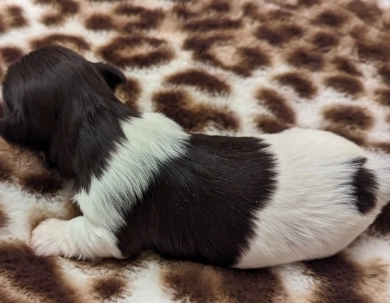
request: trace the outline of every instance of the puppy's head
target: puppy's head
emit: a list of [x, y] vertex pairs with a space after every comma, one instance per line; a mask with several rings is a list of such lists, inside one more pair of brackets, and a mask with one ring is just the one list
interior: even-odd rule
[[112, 91], [120, 84], [125, 82], [125, 77], [119, 69], [103, 63], [91, 63], [70, 49], [58, 46], [48, 46], [31, 52], [9, 67], [3, 83], [4, 116], [0, 121], [0, 135], [9, 143], [40, 151], [48, 150], [54, 135], [64, 140], [76, 135], [79, 127], [83, 121], [92, 117], [96, 111], [104, 110], [109, 102], [118, 101]]

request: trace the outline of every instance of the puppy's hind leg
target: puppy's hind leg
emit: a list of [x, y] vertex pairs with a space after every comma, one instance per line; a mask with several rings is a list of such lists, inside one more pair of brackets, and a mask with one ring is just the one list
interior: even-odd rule
[[110, 231], [104, 227], [96, 225], [83, 216], [80, 216], [67, 221], [56, 219], [49, 219], [44, 221], [33, 230], [31, 241], [31, 245], [38, 256], [62, 256], [67, 258], [90, 259], [110, 257], [114, 257], [119, 259], [123, 258], [121, 252], [117, 247], [115, 235]]

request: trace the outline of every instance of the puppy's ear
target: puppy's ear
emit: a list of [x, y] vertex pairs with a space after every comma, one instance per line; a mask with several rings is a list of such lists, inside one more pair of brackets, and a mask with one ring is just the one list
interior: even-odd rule
[[95, 67], [100, 74], [105, 80], [111, 89], [111, 90], [115, 90], [117, 86], [126, 82], [126, 78], [122, 71], [121, 72], [118, 68], [111, 65], [100, 62], [96, 62], [98, 63], [93, 63]]

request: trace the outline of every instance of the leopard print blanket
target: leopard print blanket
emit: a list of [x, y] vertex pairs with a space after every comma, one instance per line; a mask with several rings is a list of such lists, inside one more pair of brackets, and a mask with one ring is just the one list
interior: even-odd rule
[[[35, 0], [2, 0], [0, 4], [0, 79], [4, 76], [7, 66], [34, 48], [50, 44], [60, 44], [71, 48], [93, 61], [105, 61], [120, 67], [126, 74], [127, 82], [115, 92], [122, 102], [141, 111], [161, 111], [191, 132], [233, 135], [275, 133], [294, 126], [329, 130], [339, 134], [380, 155], [385, 163], [390, 163], [390, 0], [356, 0]], [[151, 252], [146, 252], [134, 259], [122, 261], [104, 260], [93, 263], [55, 257], [45, 258], [35, 256], [29, 246], [30, 233], [39, 222], [50, 217], [69, 219], [78, 214], [70, 202], [70, 187], [52, 171], [45, 170], [38, 155], [10, 146], [0, 140], [0, 302], [8, 303], [41, 302], [159, 302], [210, 303], [214, 302], [301, 303], [390, 303], [390, 207], [386, 207], [374, 224], [345, 251], [331, 258], [257, 270], [244, 271], [207, 266], [200, 264], [167, 260]]]

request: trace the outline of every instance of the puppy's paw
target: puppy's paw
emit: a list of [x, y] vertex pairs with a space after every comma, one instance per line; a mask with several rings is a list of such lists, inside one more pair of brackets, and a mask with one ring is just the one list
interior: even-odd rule
[[66, 245], [66, 237], [67, 239], [66, 230], [66, 226], [69, 221], [65, 221], [57, 219], [49, 219], [42, 222], [33, 230], [31, 240], [31, 245], [35, 252], [39, 256], [56, 256], [60, 255], [63, 256], [68, 253], [64, 249]]

